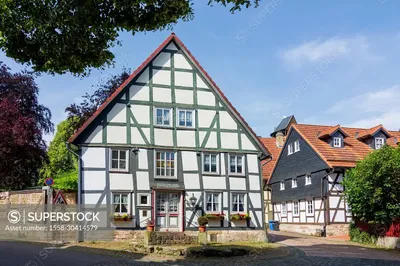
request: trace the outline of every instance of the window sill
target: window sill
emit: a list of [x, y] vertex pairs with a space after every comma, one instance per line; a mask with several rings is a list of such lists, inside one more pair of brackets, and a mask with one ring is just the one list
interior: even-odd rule
[[196, 129], [192, 127], [177, 126], [176, 129], [181, 130], [196, 131]]
[[179, 179], [175, 176], [176, 177], [166, 177], [160, 176], [156, 176], [153, 178], [160, 180], [177, 180]]
[[220, 176], [220, 174], [218, 173], [203, 172], [202, 175], [205, 176]]
[[129, 170], [123, 170], [115, 169], [111, 169], [110, 168], [109, 173], [129, 173]]
[[307, 186], [312, 185], [312, 183], [311, 183], [307, 184], [304, 185]]
[[244, 174], [233, 173], [229, 173], [229, 177], [235, 177], [246, 178], [246, 175]]
[[172, 131], [173, 127], [174, 126], [166, 125], [162, 126], [164, 125], [154, 125], [154, 128], [167, 129], [171, 129]]

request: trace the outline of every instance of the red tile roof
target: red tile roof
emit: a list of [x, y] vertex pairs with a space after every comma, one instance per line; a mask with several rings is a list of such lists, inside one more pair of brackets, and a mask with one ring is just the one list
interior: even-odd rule
[[338, 126], [330, 127], [326, 130], [322, 132], [317, 136], [321, 139], [322, 139], [326, 137], [330, 136], [335, 132], [339, 130], [340, 130], [345, 137], [347, 137], [349, 136], [345, 131], [340, 125], [336, 125]]
[[383, 130], [386, 134], [386, 135], [390, 137], [391, 136], [389, 132], [389, 131], [386, 130], [386, 128], [384, 128], [382, 124], [379, 125], [369, 129], [364, 130], [360, 135], [359, 133], [358, 139], [363, 139], [373, 135], [379, 130]]
[[[330, 167], [354, 167], [357, 161], [361, 160], [373, 150], [365, 143], [360, 140], [356, 137], [362, 135], [366, 132], [370, 133], [371, 132], [375, 133], [377, 131], [376, 127], [369, 129], [357, 128], [341, 127], [349, 136], [344, 139], [344, 148], [335, 148], [330, 146], [330, 144], [318, 137], [323, 132], [331, 131], [335, 127], [318, 125], [295, 124], [291, 127], [298, 132], [302, 137]], [[397, 144], [400, 139], [400, 132], [396, 131], [387, 131], [391, 137], [388, 138], [386, 143], [391, 146], [397, 147]]]
[[262, 169], [262, 174], [263, 178], [265, 181], [269, 180], [278, 158], [281, 150], [283, 150], [281, 148], [277, 147], [275, 138], [259, 138], [266, 147], [271, 154], [272, 158], [271, 158], [261, 161]]
[[120, 87], [109, 97], [89, 119], [80, 127], [68, 141], [69, 142], [74, 142], [76, 139], [103, 110], [107, 106], [125, 87], [131, 81], [158, 55], [164, 47], [166, 47], [171, 41], [175, 41], [182, 49], [193, 62], [195, 65], [217, 91], [224, 100], [242, 123], [248, 128], [255, 141], [259, 144], [259, 146], [263, 152], [264, 158], [270, 154], [268, 150], [259, 139], [255, 133], [252, 129], [243, 118], [240, 114], [233, 106], [221, 90], [199, 63], [191, 53], [177, 36], [173, 32], [167, 39], [162, 42], [156, 50], [136, 69]]

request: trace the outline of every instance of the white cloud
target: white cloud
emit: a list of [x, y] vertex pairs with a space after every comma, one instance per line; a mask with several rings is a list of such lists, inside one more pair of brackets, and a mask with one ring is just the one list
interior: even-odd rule
[[362, 119], [351, 122], [345, 125], [352, 127], [360, 127], [369, 128], [382, 123], [387, 129], [398, 130], [400, 127], [400, 84], [387, 89], [370, 92], [341, 101], [333, 105], [327, 112], [329, 114], [351, 117], [363, 117]]
[[302, 65], [306, 63], [312, 63], [319, 62], [333, 56], [348, 56], [352, 57], [357, 56], [361, 56], [365, 59], [379, 59], [380, 57], [372, 54], [369, 50], [370, 48], [369, 42], [367, 38], [363, 36], [356, 36], [358, 37], [346, 38], [338, 38], [336, 37], [325, 40], [321, 40], [319, 39], [306, 42], [295, 47], [290, 48], [282, 52], [281, 55], [282, 59], [287, 63], [297, 65]]

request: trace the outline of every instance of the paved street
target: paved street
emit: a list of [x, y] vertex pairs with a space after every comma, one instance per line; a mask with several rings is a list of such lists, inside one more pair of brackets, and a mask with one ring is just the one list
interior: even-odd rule
[[90, 249], [77, 249], [73, 248], [59, 249], [51, 249], [42, 245], [7, 241], [0, 241], [0, 265], [11, 266], [37, 266], [57, 265], [62, 266], [72, 265], [75, 266], [87, 265], [94, 266], [117, 266], [140, 265], [260, 265], [277, 265], [281, 266], [292, 265], [377, 265], [400, 265], [400, 252], [396, 251], [388, 251], [363, 247], [345, 242], [328, 240], [324, 238], [318, 238], [280, 232], [270, 234], [270, 238], [275, 242], [283, 246], [270, 254], [260, 254], [241, 257], [222, 258], [187, 259], [183, 258], [179, 259], [172, 257], [165, 257], [154, 255], [146, 255], [136, 254], [124, 256], [115, 256], [106, 251], [102, 250], [94, 252]]

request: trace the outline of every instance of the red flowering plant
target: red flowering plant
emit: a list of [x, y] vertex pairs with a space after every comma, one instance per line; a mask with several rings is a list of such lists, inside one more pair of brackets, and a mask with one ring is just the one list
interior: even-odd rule
[[205, 214], [205, 217], [209, 220], [223, 220], [225, 218], [225, 214], [223, 213], [209, 213]]

